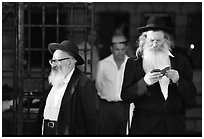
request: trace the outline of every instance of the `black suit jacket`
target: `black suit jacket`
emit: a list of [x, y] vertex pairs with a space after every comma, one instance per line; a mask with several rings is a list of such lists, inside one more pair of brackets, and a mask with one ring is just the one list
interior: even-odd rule
[[[98, 129], [97, 128], [98, 99], [96, 91], [96, 89], [93, 82], [83, 73], [77, 68], [75, 68], [75, 70], [68, 84], [64, 95], [62, 99], [61, 105], [58, 117], [58, 134], [61, 135], [65, 135], [68, 125], [69, 127], [69, 135], [93, 135], [97, 134]], [[36, 134], [41, 135], [42, 124], [43, 118], [43, 114], [47, 96], [43, 99], [41, 106], [39, 110], [37, 124], [37, 130]]]
[[132, 126], [129, 134], [142, 134], [140, 135], [149, 134], [162, 134], [162, 129], [161, 122], [165, 123], [167, 129], [170, 134], [183, 134], [185, 128], [184, 122], [185, 104], [195, 95], [196, 91], [195, 87], [192, 81], [193, 75], [192, 70], [187, 60], [183, 56], [175, 54], [174, 57], [170, 57], [171, 64], [171, 68], [178, 71], [180, 77], [178, 83], [178, 87], [175, 83], [171, 82], [168, 87], [168, 97], [166, 101], [164, 98], [160, 86], [158, 82], [150, 86], [146, 86], [144, 79], [145, 73], [142, 66], [142, 57], [136, 60], [131, 58], [127, 61], [124, 75], [124, 79], [122, 88], [121, 97], [124, 101], [131, 103], [134, 102], [135, 108], [132, 121]]

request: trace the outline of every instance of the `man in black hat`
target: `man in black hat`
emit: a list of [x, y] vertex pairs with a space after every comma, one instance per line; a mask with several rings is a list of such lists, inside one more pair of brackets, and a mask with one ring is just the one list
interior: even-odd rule
[[130, 103], [134, 102], [135, 107], [132, 120], [130, 132], [131, 135], [160, 135], [164, 136], [171, 135], [185, 135], [185, 104], [195, 95], [196, 91], [195, 87], [192, 81], [193, 75], [190, 65], [187, 60], [183, 56], [176, 54], [172, 54], [171, 51], [174, 45], [172, 38], [173, 29], [166, 26], [166, 22], [158, 17], [150, 17], [148, 21], [146, 26], [138, 28], [138, 30], [141, 34], [138, 40], [138, 47], [136, 51], [136, 59], [129, 58], [127, 62], [125, 71], [124, 76], [121, 98], [125, 101]]
[[97, 95], [95, 87], [92, 81], [83, 73], [75, 66], [84, 64], [84, 60], [78, 53], [78, 48], [72, 41], [66, 40], [61, 43], [53, 43], [49, 44], [48, 48], [53, 57], [49, 62], [51, 66], [51, 72], [49, 76], [49, 83], [53, 86], [49, 93], [45, 98], [39, 111], [38, 121], [38, 133], [45, 136], [50, 135], [90, 135], [97, 134], [97, 100], [96, 102]]

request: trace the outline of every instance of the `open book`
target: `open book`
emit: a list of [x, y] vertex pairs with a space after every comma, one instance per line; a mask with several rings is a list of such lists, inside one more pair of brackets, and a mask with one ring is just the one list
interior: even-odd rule
[[166, 65], [163, 69], [159, 70], [161, 69], [153, 69], [151, 72], [151, 73], [156, 72], [162, 72], [160, 73], [164, 75], [166, 72], [166, 71], [170, 69], [170, 68], [169, 64], [167, 67]]

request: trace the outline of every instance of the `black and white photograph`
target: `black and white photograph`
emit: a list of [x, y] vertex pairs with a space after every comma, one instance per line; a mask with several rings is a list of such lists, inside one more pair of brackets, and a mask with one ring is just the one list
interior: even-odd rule
[[1, 1], [2, 11], [2, 45], [1, 49], [2, 59], [1, 67], [2, 73], [2, 137], [129, 137], [202, 137], [202, 1], [174, 1], [170, 2], [160, 1], [52, 1], [15, 2]]

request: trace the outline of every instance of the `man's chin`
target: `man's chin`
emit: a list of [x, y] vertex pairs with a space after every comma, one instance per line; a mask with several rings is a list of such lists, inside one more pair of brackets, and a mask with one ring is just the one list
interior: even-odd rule
[[49, 84], [53, 86], [59, 86], [57, 85], [61, 84], [62, 80], [60, 80], [56, 78], [53, 78], [49, 80]]
[[58, 84], [62, 83], [65, 77], [65, 75], [64, 75], [59, 71], [58, 70], [54, 71], [52, 69], [52, 71], [49, 76], [48, 79], [50, 84], [54, 86], [58, 85]]

